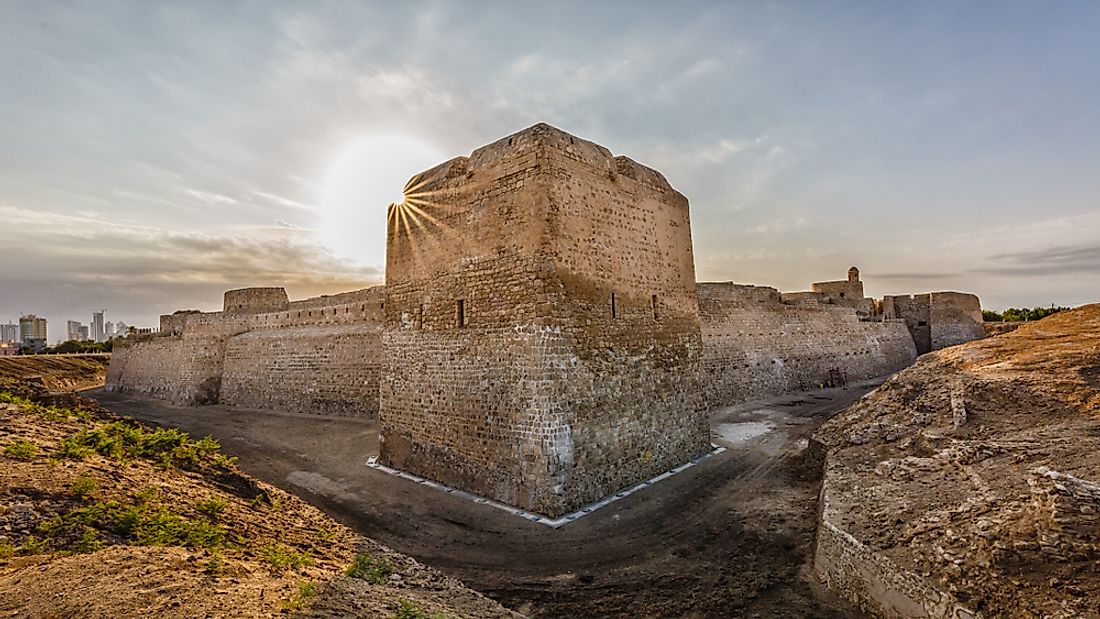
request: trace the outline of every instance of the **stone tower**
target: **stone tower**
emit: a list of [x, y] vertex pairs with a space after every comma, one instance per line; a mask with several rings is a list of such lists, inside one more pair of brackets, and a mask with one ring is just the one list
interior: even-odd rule
[[860, 273], [858, 267], [853, 266], [848, 269], [847, 275], [848, 277], [848, 282], [852, 282], [852, 283], [861, 281], [859, 280]]
[[381, 460], [388, 465], [543, 514], [556, 517], [684, 462], [709, 450], [708, 419], [696, 400], [701, 338], [687, 200], [657, 172], [545, 124], [539, 124], [416, 175], [406, 187], [406, 201], [388, 211], [385, 319], [380, 407]]

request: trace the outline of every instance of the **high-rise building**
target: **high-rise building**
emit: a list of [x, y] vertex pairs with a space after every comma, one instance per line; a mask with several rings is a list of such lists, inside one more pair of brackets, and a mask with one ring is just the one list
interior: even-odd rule
[[22, 346], [32, 348], [36, 352], [40, 352], [46, 347], [47, 331], [47, 322], [45, 318], [36, 316], [32, 314], [28, 314], [20, 317], [19, 322], [20, 342]]
[[20, 342], [25, 343], [31, 339], [41, 339], [45, 340], [47, 337], [47, 319], [31, 314], [20, 316], [19, 325]]
[[16, 343], [20, 341], [20, 334], [19, 325], [12, 323], [8, 323], [4, 324], [0, 324], [0, 343]]
[[105, 310], [92, 312], [91, 331], [92, 339], [96, 342], [101, 342], [105, 341], [105, 335], [104, 314]]
[[115, 324], [108, 320], [105, 324], [105, 334], [107, 339], [115, 335]]
[[67, 340], [83, 341], [86, 337], [87, 331], [87, 327], [78, 321], [68, 320], [66, 328]]
[[115, 331], [116, 335], [123, 337], [127, 336], [130, 328], [125, 322], [119, 321], [116, 325], [116, 329]]

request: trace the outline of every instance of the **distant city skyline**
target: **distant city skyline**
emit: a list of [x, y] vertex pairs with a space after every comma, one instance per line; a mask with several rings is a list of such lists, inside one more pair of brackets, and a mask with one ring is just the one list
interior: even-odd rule
[[11, 3], [0, 5], [0, 119], [0, 216], [13, 232], [0, 243], [0, 320], [35, 312], [56, 329], [106, 306], [115, 322], [154, 327], [160, 314], [182, 309], [217, 310], [227, 288], [284, 285], [293, 299], [381, 284], [385, 208], [412, 174], [542, 120], [660, 170], [691, 202], [697, 278], [806, 290], [813, 281], [840, 279], [851, 265], [860, 267], [869, 296], [954, 290], [977, 293], [986, 307], [1074, 305], [1100, 300], [1100, 153], [1099, 5], [1087, 3], [784, 3], [553, 3], [549, 5], [367, 2], [157, 3], [115, 1], [97, 4]]

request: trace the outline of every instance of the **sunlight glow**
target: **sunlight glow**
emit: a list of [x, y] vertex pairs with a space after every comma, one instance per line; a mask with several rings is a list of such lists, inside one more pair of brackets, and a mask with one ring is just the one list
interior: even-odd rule
[[408, 136], [386, 135], [364, 137], [346, 146], [335, 159], [329, 169], [320, 193], [321, 220], [318, 229], [320, 240], [331, 252], [358, 265], [383, 267], [385, 262], [386, 210], [391, 203], [400, 204], [406, 200], [402, 190], [412, 176], [442, 162], [445, 158], [441, 150], [432, 145]]

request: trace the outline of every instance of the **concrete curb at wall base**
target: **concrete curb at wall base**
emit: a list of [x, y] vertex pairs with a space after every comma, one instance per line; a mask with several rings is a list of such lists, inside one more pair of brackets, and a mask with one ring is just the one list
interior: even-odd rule
[[427, 479], [380, 464], [376, 455], [367, 460], [367, 466], [388, 474], [480, 504], [498, 509], [527, 520], [553, 528], [559, 528], [597, 510], [695, 466], [705, 460], [725, 452], [727, 448], [711, 444], [713, 450], [659, 475], [617, 492], [578, 510], [555, 519], [544, 515], [531, 512]]

